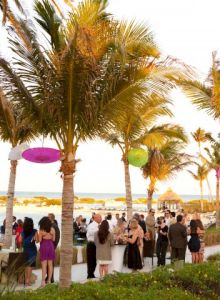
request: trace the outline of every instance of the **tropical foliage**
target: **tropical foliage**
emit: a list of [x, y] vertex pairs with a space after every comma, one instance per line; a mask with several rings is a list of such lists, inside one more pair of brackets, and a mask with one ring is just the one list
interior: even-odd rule
[[220, 181], [219, 183], [220, 177], [219, 171], [220, 169], [220, 156], [219, 152], [220, 146], [220, 134], [217, 141], [213, 138], [212, 137], [210, 148], [206, 147], [205, 150], [208, 157], [208, 159], [203, 158], [210, 169], [215, 171], [216, 181], [216, 207], [218, 214], [217, 212], [216, 226], [220, 228], [220, 190], [219, 192], [220, 186]]
[[[29, 142], [35, 137], [37, 133], [32, 127], [27, 117], [23, 113], [16, 103], [10, 100], [19, 95], [18, 88], [11, 91], [11, 93], [6, 95], [0, 87], [0, 139], [5, 142], [9, 142], [13, 148], [20, 144], [25, 142]], [[8, 249], [12, 244], [12, 232], [11, 227], [13, 216], [13, 207], [15, 184], [16, 178], [17, 160], [10, 160], [10, 172], [7, 197], [6, 214], [6, 224], [4, 242], [5, 245]]]
[[103, 280], [99, 282], [87, 282], [86, 284], [76, 283], [73, 284], [70, 289], [60, 291], [56, 285], [49, 285], [43, 289], [21, 291], [14, 293], [6, 292], [2, 297], [2, 299], [15, 300], [19, 297], [22, 299], [31, 298], [32, 300], [49, 299], [63, 299], [65, 300], [73, 298], [77, 300], [83, 299], [88, 300], [99, 300], [116, 299], [120, 300], [127, 299], [129, 300], [136, 299], [169, 300], [178, 298], [184, 300], [209, 299], [218, 300], [220, 291], [219, 282], [220, 278], [219, 271], [219, 264], [206, 263], [204, 264], [192, 265], [186, 264], [183, 269], [175, 271], [171, 265], [164, 268], [158, 268], [152, 272], [148, 273], [133, 273], [127, 274], [119, 273], [108, 276]]
[[60, 287], [69, 287], [71, 280], [72, 233], [73, 199], [73, 180], [77, 162], [76, 153], [80, 141], [96, 137], [102, 128], [110, 128], [111, 124], [109, 116], [118, 114], [118, 110], [123, 107], [127, 109], [131, 105], [142, 105], [148, 89], [150, 95], [158, 90], [164, 91], [185, 75], [186, 69], [169, 59], [164, 60], [163, 64], [154, 62], [159, 54], [148, 27], [138, 24], [133, 21], [129, 23], [115, 21], [105, 11], [106, 1], [94, 1], [86, 0], [80, 3], [70, 11], [67, 19], [62, 18], [56, 8], [47, 0], [35, 1], [35, 21], [31, 22], [15, 17], [19, 27], [9, 28], [9, 42], [13, 54], [11, 60], [0, 59], [0, 84], [6, 94], [28, 119], [32, 127], [40, 134], [50, 137], [56, 141], [61, 153], [61, 171], [63, 178], [62, 222], [62, 233], [60, 275]]
[[197, 165], [197, 169], [196, 173], [195, 173], [190, 170], [187, 171], [192, 175], [192, 176], [195, 180], [199, 181], [201, 194], [201, 211], [203, 211], [203, 182], [207, 177], [210, 171], [210, 169], [205, 164], [201, 165], [202, 164], [194, 163]]
[[[152, 202], [152, 196], [156, 189], [156, 185], [158, 181], [164, 181], [174, 177], [176, 173], [182, 170], [190, 164], [190, 156], [183, 152], [182, 152], [187, 142], [187, 138], [185, 133], [183, 129], [179, 126], [166, 124], [156, 128], [165, 133], [162, 139], [160, 135], [156, 137], [159, 138], [160, 143], [155, 143], [155, 140], [150, 140], [148, 148], [149, 153], [149, 157], [148, 161], [142, 168], [144, 178], [149, 179], [149, 185], [147, 191], [148, 193], [147, 198], [147, 202], [148, 208], [151, 208]], [[146, 144], [147, 140], [145, 139], [142, 143]]]

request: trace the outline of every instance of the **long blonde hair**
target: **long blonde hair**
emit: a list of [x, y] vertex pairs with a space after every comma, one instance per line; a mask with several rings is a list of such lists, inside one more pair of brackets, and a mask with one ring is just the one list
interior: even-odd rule
[[137, 229], [138, 227], [138, 221], [135, 219], [131, 219], [129, 225], [130, 229]]

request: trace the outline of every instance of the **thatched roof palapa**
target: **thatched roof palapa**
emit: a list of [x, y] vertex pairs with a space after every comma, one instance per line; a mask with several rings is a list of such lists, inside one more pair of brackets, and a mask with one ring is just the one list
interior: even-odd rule
[[158, 198], [158, 203], [161, 202], [167, 202], [178, 203], [182, 202], [182, 200], [179, 195], [174, 192], [173, 191], [171, 188], [168, 188], [167, 191]]

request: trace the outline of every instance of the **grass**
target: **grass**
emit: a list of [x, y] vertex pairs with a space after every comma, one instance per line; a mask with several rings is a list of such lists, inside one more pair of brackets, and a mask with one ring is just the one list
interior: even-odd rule
[[137, 273], [125, 274], [119, 273], [107, 276], [102, 282], [89, 282], [85, 284], [73, 284], [70, 289], [60, 291], [56, 285], [50, 285], [43, 289], [32, 291], [24, 291], [2, 295], [1, 300], [15, 300], [19, 299], [23, 300], [42, 300], [40, 299], [48, 300], [52, 299], [57, 300], [68, 300], [72, 299], [79, 300], [106, 300], [110, 299], [127, 300], [172, 300], [176, 299], [187, 300], [207, 300], [211, 299], [214, 300], [220, 299], [220, 264], [205, 263], [200, 265], [196, 265], [186, 264], [182, 269], [175, 272], [174, 271], [171, 265], [163, 268], [158, 268], [151, 273]]
[[215, 253], [213, 254], [208, 256], [207, 259], [208, 261], [213, 262], [220, 262], [220, 252]]
[[207, 230], [206, 229], [205, 235], [205, 239], [204, 237], [205, 243], [206, 246], [211, 246], [220, 244], [220, 228], [211, 228]]

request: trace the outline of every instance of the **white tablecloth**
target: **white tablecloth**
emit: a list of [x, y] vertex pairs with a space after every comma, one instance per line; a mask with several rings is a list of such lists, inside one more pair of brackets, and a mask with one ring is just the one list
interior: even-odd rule
[[111, 273], [115, 271], [120, 272], [122, 272], [123, 264], [123, 258], [126, 245], [114, 245], [112, 248], [112, 264], [109, 265], [109, 272]]

